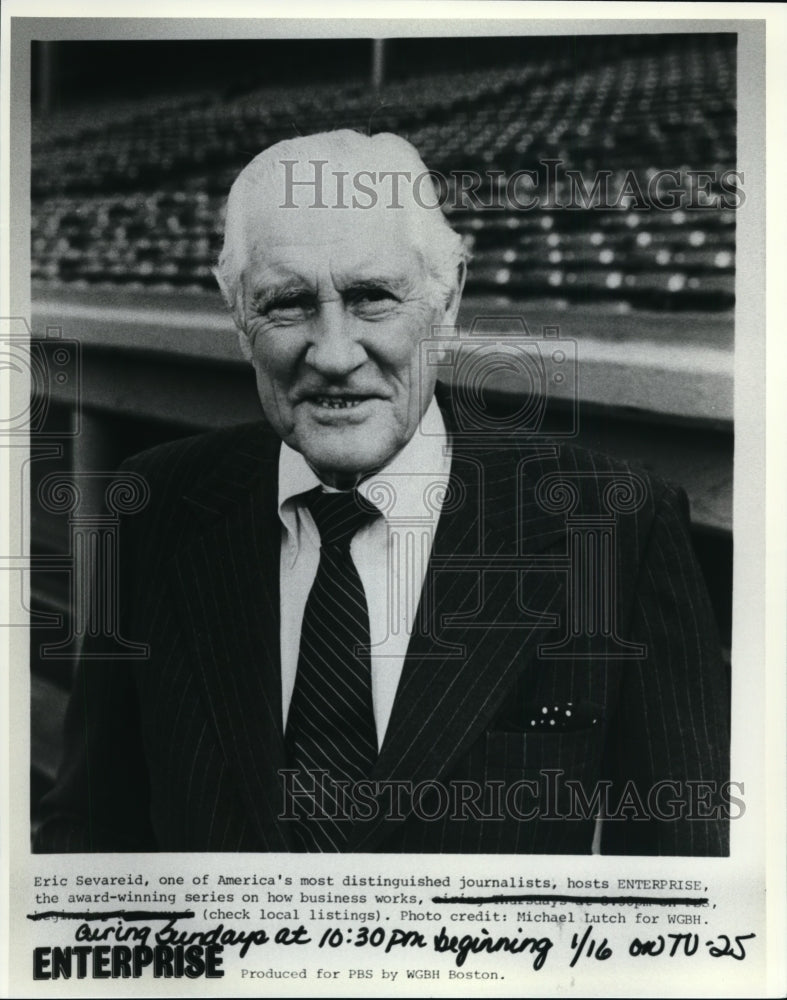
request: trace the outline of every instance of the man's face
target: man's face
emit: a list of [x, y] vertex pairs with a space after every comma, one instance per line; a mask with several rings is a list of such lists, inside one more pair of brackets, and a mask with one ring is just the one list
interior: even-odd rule
[[434, 393], [435, 368], [421, 369], [420, 344], [436, 324], [453, 324], [458, 306], [460, 286], [448, 304], [428, 280], [402, 209], [255, 208], [246, 216], [246, 266], [242, 275], [247, 334], [250, 338], [259, 396], [268, 421], [286, 443], [299, 452], [325, 483], [345, 489], [388, 462], [411, 438]]

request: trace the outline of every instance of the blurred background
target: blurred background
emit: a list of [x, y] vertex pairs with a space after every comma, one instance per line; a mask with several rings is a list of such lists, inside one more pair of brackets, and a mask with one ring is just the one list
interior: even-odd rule
[[[32, 46], [32, 319], [40, 417], [31, 439], [32, 554], [37, 560], [31, 583], [32, 808], [51, 782], [58, 760], [60, 726], [81, 634], [90, 624], [68, 561], [104, 502], [102, 477], [130, 454], [167, 439], [261, 417], [253, 383], [211, 273], [222, 242], [224, 198], [235, 175], [261, 149], [282, 138], [340, 127], [400, 133], [417, 147], [427, 165], [445, 176], [475, 170], [486, 178], [472, 197], [449, 197], [444, 209], [473, 252], [460, 322], [467, 330], [482, 316], [499, 337], [528, 335], [576, 341], [578, 378], [548, 403], [557, 428], [577, 397], [579, 443], [620, 456], [684, 486], [691, 500], [693, 541], [707, 578], [725, 647], [729, 649], [731, 616], [735, 207], [728, 178], [736, 163], [736, 36], [732, 34], [663, 34], [627, 36], [294, 40], [37, 42]], [[526, 211], [505, 199], [506, 180], [517, 170], [534, 170], [545, 180], [545, 160], [558, 161], [555, 185], [538, 188], [539, 206]], [[572, 191], [565, 170], [577, 171], [590, 189], [601, 171], [607, 171], [611, 206], [568, 207]], [[39, 501], [40, 488], [59, 476], [78, 476], [83, 495], [81, 513]], [[674, 205], [666, 211], [640, 200], [631, 173], [642, 191], [663, 170], [677, 171]], [[493, 388], [516, 403], [517, 386], [502, 380]]]

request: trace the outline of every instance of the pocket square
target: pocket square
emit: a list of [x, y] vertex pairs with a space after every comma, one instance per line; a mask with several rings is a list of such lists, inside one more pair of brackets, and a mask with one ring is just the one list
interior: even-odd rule
[[603, 713], [600, 707], [592, 702], [584, 701], [548, 702], [524, 706], [524, 732], [572, 732], [590, 728], [599, 724], [603, 717]]

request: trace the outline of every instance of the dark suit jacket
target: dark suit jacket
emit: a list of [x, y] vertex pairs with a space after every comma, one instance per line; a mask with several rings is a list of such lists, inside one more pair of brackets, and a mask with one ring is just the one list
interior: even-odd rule
[[[559, 483], [572, 482], [571, 518], [608, 514], [611, 478], [628, 477], [627, 467], [574, 447], [512, 445], [474, 450], [455, 439], [450, 497], [439, 522], [417, 630], [411, 641], [374, 779], [429, 782], [415, 808], [397, 816], [384, 794], [378, 815], [357, 822], [348, 849], [357, 852], [589, 853], [594, 832], [595, 790], [607, 794], [607, 810], [620, 816], [603, 822], [602, 852], [637, 854], [726, 854], [728, 823], [713, 811], [719, 796], [686, 781], [722, 782], [727, 776], [729, 696], [712, 614], [687, 533], [687, 504], [681, 491], [643, 476], [645, 491], [632, 514], [616, 513], [611, 540], [597, 548], [609, 561], [617, 642], [609, 643], [609, 622], [575, 628], [581, 584], [565, 566], [577, 538], [571, 535]], [[86, 659], [78, 674], [66, 724], [66, 753], [58, 783], [45, 801], [37, 851], [285, 851], [293, 849], [288, 821], [281, 820], [283, 751], [279, 642], [279, 523], [276, 515], [278, 443], [261, 424], [216, 432], [161, 446], [126, 463], [151, 485], [147, 509], [128, 518], [121, 535], [121, 627], [124, 638], [149, 644], [149, 657], [141, 662]], [[654, 784], [672, 780], [656, 797], [673, 819], [653, 819]], [[463, 811], [441, 799], [447, 789], [466, 801]], [[645, 647], [643, 656], [621, 659], [627, 643]], [[577, 819], [577, 786], [590, 804]], [[605, 572], [598, 562], [588, 570], [595, 581]], [[559, 720], [557, 728], [538, 724], [542, 716]]]

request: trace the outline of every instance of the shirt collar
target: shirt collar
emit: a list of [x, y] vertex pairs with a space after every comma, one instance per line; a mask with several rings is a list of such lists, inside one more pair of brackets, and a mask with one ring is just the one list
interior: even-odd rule
[[[431, 481], [448, 483], [451, 462], [445, 425], [437, 401], [433, 398], [416, 431], [407, 443], [383, 469], [361, 482], [357, 490], [372, 502], [394, 482], [396, 490], [395, 517], [422, 516], [424, 505], [424, 475], [429, 475]], [[297, 541], [296, 497], [323, 484], [299, 452], [282, 442], [279, 460], [278, 493], [278, 513], [284, 527]], [[392, 508], [385, 509], [377, 502], [386, 518]]]

